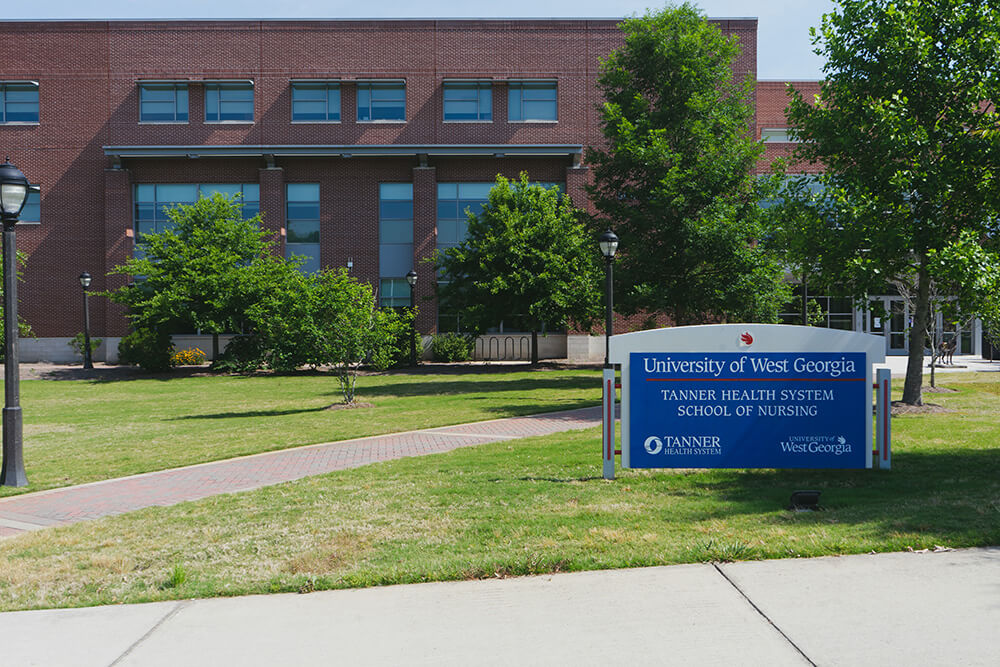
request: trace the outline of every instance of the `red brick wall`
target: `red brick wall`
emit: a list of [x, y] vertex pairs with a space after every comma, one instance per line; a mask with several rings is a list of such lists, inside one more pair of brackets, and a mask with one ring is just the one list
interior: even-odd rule
[[[259, 182], [266, 227], [280, 232], [284, 216], [284, 182], [319, 182], [321, 187], [321, 262], [328, 266], [344, 266], [352, 258], [354, 276], [378, 279], [378, 182], [412, 182], [425, 196], [437, 181], [491, 181], [498, 172], [512, 178], [525, 169], [533, 180], [567, 182], [577, 205], [584, 206], [582, 183], [588, 172], [572, 169], [570, 158], [432, 158], [424, 171], [413, 158], [279, 159], [273, 170], [261, 159], [128, 159], [118, 171], [104, 153], [103, 146], [231, 144], [555, 144], [588, 145], [599, 141], [596, 82], [599, 59], [623, 41], [614, 21], [565, 20], [393, 21], [180, 21], [0, 22], [0, 80], [28, 79], [40, 81], [40, 125], [0, 127], [0, 146], [34, 183], [42, 185], [42, 225], [19, 227], [18, 246], [30, 254], [21, 289], [21, 313], [39, 336], [71, 336], [83, 328], [78, 274], [87, 269], [94, 277], [93, 290], [118, 287], [123, 278], [104, 278], [105, 272], [128, 257], [132, 247], [132, 185], [153, 182]], [[250, 124], [204, 124], [203, 84], [190, 83], [188, 124], [138, 124], [138, 79], [243, 78], [255, 81], [255, 122]], [[355, 123], [355, 78], [404, 78], [407, 83], [407, 122], [398, 124]], [[291, 124], [290, 78], [343, 78], [340, 124]], [[441, 83], [448, 78], [493, 78], [493, 123], [442, 123]], [[508, 123], [506, 78], [558, 78], [558, 123]], [[725, 32], [738, 35], [744, 50], [733, 70], [739, 76], [756, 74], [756, 20], [719, 22]], [[95, 336], [121, 335], [125, 328], [121, 310], [92, 297], [92, 328]], [[415, 255], [433, 248], [433, 200], [417, 202]], [[428, 267], [419, 268], [418, 297], [427, 294], [434, 280]], [[429, 325], [433, 304], [425, 304], [420, 326]]]
[[[756, 137], [760, 139], [762, 130], [766, 128], [785, 128], [789, 126], [785, 114], [790, 99], [788, 88], [789, 83], [803, 95], [804, 99], [811, 102], [819, 92], [820, 85], [819, 81], [795, 81], [791, 82], [775, 81], [758, 81], [757, 86], [757, 114]], [[816, 173], [821, 170], [819, 166], [796, 161], [792, 159], [792, 153], [796, 144], [788, 143], [767, 143], [765, 147], [765, 153], [757, 164], [758, 173], [770, 173], [772, 164], [779, 159], [785, 159], [788, 171], [798, 173]]]

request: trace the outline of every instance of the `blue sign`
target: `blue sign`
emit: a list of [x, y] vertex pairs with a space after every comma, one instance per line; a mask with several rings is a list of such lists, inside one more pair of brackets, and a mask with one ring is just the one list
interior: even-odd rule
[[867, 386], [866, 353], [630, 353], [629, 402], [630, 466], [636, 468], [866, 468], [868, 433], [872, 428], [871, 388]]

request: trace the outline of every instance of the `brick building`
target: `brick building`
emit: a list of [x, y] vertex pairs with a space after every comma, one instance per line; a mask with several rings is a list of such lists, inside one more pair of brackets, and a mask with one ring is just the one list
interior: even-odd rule
[[[163, 226], [162, 206], [215, 191], [242, 193], [247, 213], [262, 211], [266, 228], [279, 235], [282, 252], [308, 256], [307, 266], [349, 267], [353, 275], [378, 285], [382, 303], [393, 305], [409, 301], [404, 276], [411, 268], [418, 272], [419, 331], [433, 333], [440, 325], [433, 296], [434, 271], [424, 258], [461, 238], [465, 206], [475, 207], [498, 172], [510, 178], [524, 170], [534, 182], [558, 184], [580, 206], [586, 205], [584, 147], [600, 140], [596, 80], [600, 58], [622, 42], [613, 20], [437, 20], [269, 21], [152, 21], [0, 22], [0, 147], [42, 192], [27, 208], [18, 229], [18, 247], [30, 256], [20, 290], [20, 312], [39, 338], [22, 340], [23, 359], [68, 359], [67, 339], [82, 329], [82, 299], [77, 276], [85, 270], [94, 275], [93, 291], [120, 287], [125, 278], [105, 274], [133, 254], [137, 235]], [[96, 358], [116, 359], [118, 338], [127, 331], [123, 311], [102, 297], [91, 297], [91, 331], [106, 341]], [[733, 72], [740, 77], [756, 75], [756, 19], [715, 20], [724, 32], [738, 35], [743, 50]], [[566, 341], [550, 337], [551, 356], [567, 356]]]

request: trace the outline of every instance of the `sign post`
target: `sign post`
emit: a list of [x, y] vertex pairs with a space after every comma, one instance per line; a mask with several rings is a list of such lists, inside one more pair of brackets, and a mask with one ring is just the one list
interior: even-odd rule
[[[653, 330], [615, 336], [611, 341], [611, 360], [622, 365], [622, 466], [628, 468], [872, 468], [872, 364], [884, 361], [884, 340], [862, 333], [786, 325], [707, 325]], [[610, 440], [613, 457], [614, 407], [605, 403], [605, 438]], [[608, 469], [608, 446], [605, 442], [605, 477]], [[607, 397], [608, 378], [604, 378]]]

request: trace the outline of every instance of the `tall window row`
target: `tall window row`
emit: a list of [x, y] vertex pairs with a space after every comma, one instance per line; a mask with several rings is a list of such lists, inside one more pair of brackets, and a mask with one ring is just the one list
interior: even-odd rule
[[[341, 81], [302, 80], [291, 82], [291, 121], [297, 123], [336, 123], [342, 120]], [[493, 82], [478, 80], [448, 80], [442, 84], [443, 122], [493, 122]], [[356, 123], [406, 122], [406, 82], [402, 80], [356, 82]], [[249, 123], [254, 121], [254, 83], [247, 81], [204, 82], [204, 123]], [[139, 83], [139, 120], [143, 123], [187, 123], [189, 119], [189, 82], [150, 81]], [[508, 122], [555, 122], [558, 118], [557, 83], [554, 79], [508, 82]], [[32, 90], [27, 84], [3, 84], [0, 90], [12, 87], [12, 120], [0, 122], [28, 122], [30, 108], [15, 106], [26, 102], [17, 101], [34, 91], [34, 123], [38, 120], [37, 83]]]
[[239, 196], [242, 207], [242, 214], [246, 220], [259, 214], [259, 184], [135, 184], [134, 209], [134, 228], [137, 241], [141, 241], [143, 235], [165, 231], [173, 226], [166, 210], [178, 204], [192, 205], [201, 197], [212, 197], [216, 192], [228, 197]]
[[409, 305], [409, 286], [405, 278], [406, 274], [413, 268], [413, 189], [410, 183], [382, 183], [379, 188], [379, 301], [381, 306], [396, 307]]
[[300, 270], [307, 272], [315, 272], [320, 270], [320, 205], [319, 201], [320, 187], [318, 183], [288, 183], [286, 187], [286, 258], [297, 257], [301, 259]]

